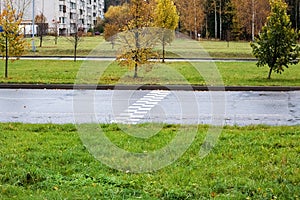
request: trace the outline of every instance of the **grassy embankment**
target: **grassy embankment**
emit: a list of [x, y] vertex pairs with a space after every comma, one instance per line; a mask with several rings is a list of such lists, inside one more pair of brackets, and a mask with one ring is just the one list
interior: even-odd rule
[[[264, 126], [248, 127], [225, 127], [216, 146], [206, 158], [200, 159], [198, 153], [208, 127], [199, 125], [198, 135], [189, 149], [179, 160], [167, 167], [155, 172], [140, 174], [123, 173], [109, 168], [94, 159], [83, 145], [74, 125], [35, 125], [13, 124], [0, 124], [0, 199], [7, 199], [213, 199], [299, 199], [300, 189], [300, 170], [299, 166], [300, 160], [300, 127], [268, 127]], [[176, 126], [165, 126], [162, 131], [148, 140], [133, 138], [122, 132], [117, 125], [101, 125], [108, 137], [122, 148], [135, 152], [142, 152], [163, 146], [175, 136], [177, 130]]]

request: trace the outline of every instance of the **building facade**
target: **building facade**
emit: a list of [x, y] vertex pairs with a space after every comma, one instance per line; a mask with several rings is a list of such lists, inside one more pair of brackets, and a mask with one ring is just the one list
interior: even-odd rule
[[96, 25], [98, 20], [103, 18], [104, 14], [104, 0], [41, 0], [31, 0], [31, 2], [26, 9], [24, 13], [23, 19], [27, 22], [33, 19], [33, 16], [41, 15], [42, 14], [45, 16], [47, 25], [50, 33], [57, 33], [64, 36], [71, 35], [77, 32], [79, 28], [85, 32], [92, 28]]

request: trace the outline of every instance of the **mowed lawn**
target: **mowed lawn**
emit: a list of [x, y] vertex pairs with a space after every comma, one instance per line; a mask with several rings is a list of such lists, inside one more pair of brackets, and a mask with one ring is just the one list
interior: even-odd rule
[[[300, 86], [300, 64], [294, 65], [287, 69], [281, 74], [272, 73], [272, 80], [267, 80], [268, 70], [267, 66], [258, 68], [254, 62], [224, 62], [208, 63], [202, 62], [197, 64], [193, 64], [186, 62], [171, 62], [163, 64], [157, 63], [141, 68], [138, 73], [139, 78], [133, 79], [133, 71], [125, 67], [121, 67], [115, 62], [109, 63], [106, 61], [79, 61], [75, 62], [71, 61], [53, 60], [19, 60], [9, 64], [9, 78], [4, 78], [4, 61], [0, 61], [0, 83], [21, 83], [72, 84], [79, 81], [76, 80], [79, 69], [85, 67], [96, 81], [92, 82], [94, 84], [147, 84], [180, 84], [207, 85], [215, 84], [208, 81], [218, 77], [224, 85], [231, 86]], [[208, 69], [214, 68], [216, 69], [207, 74], [200, 69]], [[93, 71], [104, 71], [98, 74]]]
[[[197, 57], [199, 56], [219, 58], [253, 58], [251, 51], [250, 43], [245, 41], [240, 41], [238, 42], [232, 41], [228, 43], [224, 41], [205, 40], [197, 41], [192, 40], [188, 38], [179, 38], [174, 41], [166, 47], [167, 53], [167, 57], [177, 57], [176, 54], [177, 54], [189, 57]], [[28, 46], [27, 51], [24, 55], [37, 56], [70, 56], [74, 55], [74, 43], [72, 38], [63, 37], [59, 37], [56, 45], [55, 42], [54, 37], [48, 36], [43, 38], [42, 48], [39, 45], [39, 39], [35, 37], [36, 52], [32, 52], [32, 43], [31, 39], [28, 39]], [[101, 56], [115, 56], [114, 52], [119, 49], [115, 48], [112, 48], [112, 46], [109, 42], [105, 42], [103, 36], [97, 36], [93, 37], [82, 37], [79, 42], [77, 55], [82, 56], [89, 56], [94, 49], [101, 49]], [[155, 50], [161, 50], [161, 45], [157, 44]]]
[[[282, 127], [254, 126], [242, 127], [225, 127], [214, 149], [203, 160], [199, 156], [199, 151], [209, 126], [199, 126], [195, 140], [190, 147], [179, 160], [161, 170], [148, 173], [135, 174], [122, 172], [110, 168], [95, 159], [81, 141], [75, 125], [59, 125], [45, 124], [41, 125], [6, 123], [0, 125], [0, 199], [214, 199], [299, 199], [300, 189], [300, 126]], [[140, 139], [127, 135], [116, 125], [100, 125], [109, 139], [121, 148], [128, 149], [133, 152], [143, 152], [167, 145], [177, 133], [178, 126], [172, 125], [166, 125], [154, 136], [148, 139]], [[141, 128], [146, 125], [137, 125]]]

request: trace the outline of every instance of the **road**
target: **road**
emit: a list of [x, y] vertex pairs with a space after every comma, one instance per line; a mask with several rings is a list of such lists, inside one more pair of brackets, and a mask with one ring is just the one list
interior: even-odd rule
[[134, 91], [120, 90], [51, 90], [9, 89], [0, 89], [0, 122], [48, 123], [62, 124], [67, 123], [83, 123], [88, 122], [136, 124], [146, 122], [159, 122], [177, 124], [194, 124], [239, 125], [243, 126], [253, 124], [284, 125], [295, 125], [300, 124], [300, 91], [280, 92], [255, 92], [247, 91], [239, 92], [229, 91], [225, 92], [193, 91], [155, 91], [139, 90]]

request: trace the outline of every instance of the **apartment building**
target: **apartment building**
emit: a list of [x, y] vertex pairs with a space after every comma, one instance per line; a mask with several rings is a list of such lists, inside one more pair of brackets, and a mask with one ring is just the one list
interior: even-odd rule
[[[96, 25], [99, 18], [103, 18], [104, 14], [104, 0], [41, 0], [31, 0], [31, 2], [24, 14], [24, 21], [32, 21], [33, 16], [39, 15], [43, 14], [46, 18], [46, 22], [49, 28], [49, 32], [56, 32], [60, 35], [71, 35], [75, 33], [79, 28], [85, 32], [92, 28]], [[34, 7], [34, 13], [32, 12]]]

